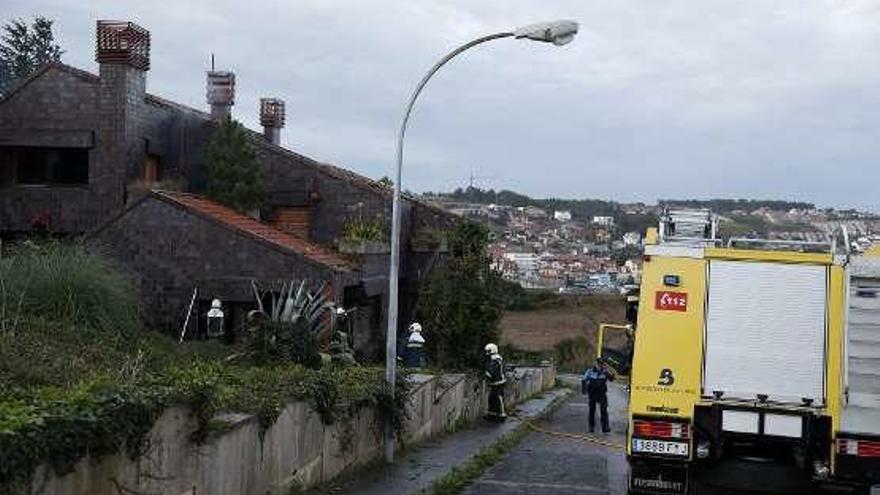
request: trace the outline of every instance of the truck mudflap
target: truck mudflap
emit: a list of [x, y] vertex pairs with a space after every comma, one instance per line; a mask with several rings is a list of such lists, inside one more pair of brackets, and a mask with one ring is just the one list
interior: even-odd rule
[[631, 494], [659, 495], [672, 494], [687, 494], [689, 490], [689, 473], [688, 464], [684, 462], [665, 462], [660, 460], [631, 458], [630, 463], [629, 490]]

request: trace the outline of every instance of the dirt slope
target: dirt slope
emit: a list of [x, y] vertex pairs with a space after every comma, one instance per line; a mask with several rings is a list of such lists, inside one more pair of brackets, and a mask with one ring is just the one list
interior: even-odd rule
[[621, 296], [595, 295], [591, 296], [566, 296], [558, 306], [526, 311], [508, 311], [502, 319], [502, 344], [507, 344], [523, 350], [536, 351], [552, 351], [558, 342], [585, 336], [590, 343], [596, 342], [596, 333], [600, 323], [625, 324], [625, 299]]

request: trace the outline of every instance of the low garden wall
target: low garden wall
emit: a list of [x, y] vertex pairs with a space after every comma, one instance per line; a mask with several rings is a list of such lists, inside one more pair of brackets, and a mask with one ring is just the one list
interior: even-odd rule
[[[263, 431], [255, 415], [225, 414], [215, 417], [209, 435], [198, 443], [191, 441], [199, 423], [186, 407], [167, 408], [153, 426], [145, 453], [133, 460], [124, 454], [79, 460], [72, 473], [58, 475], [45, 466], [39, 468], [33, 478], [31, 495], [159, 495], [196, 494], [214, 495], [285, 494], [330, 480], [340, 474], [381, 458], [383, 437], [379, 413], [375, 408], [363, 408], [351, 417], [325, 425], [316, 411], [303, 401], [287, 405], [273, 424]], [[484, 381], [462, 374], [420, 375], [412, 375], [413, 384], [404, 444], [411, 445], [472, 423], [483, 415], [486, 401]], [[555, 367], [514, 368], [508, 375], [507, 398], [509, 403], [517, 403], [553, 386], [556, 378]]]

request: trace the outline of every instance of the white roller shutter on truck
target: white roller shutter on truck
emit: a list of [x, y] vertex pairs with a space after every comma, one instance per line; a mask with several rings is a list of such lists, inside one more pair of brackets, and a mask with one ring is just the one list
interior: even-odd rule
[[814, 265], [712, 260], [709, 264], [704, 381], [704, 394], [709, 395], [716, 391], [724, 391], [724, 397], [754, 399], [760, 394], [772, 401], [800, 403], [802, 398], [808, 398], [819, 404], [824, 402], [825, 350], [827, 290], [827, 267]]

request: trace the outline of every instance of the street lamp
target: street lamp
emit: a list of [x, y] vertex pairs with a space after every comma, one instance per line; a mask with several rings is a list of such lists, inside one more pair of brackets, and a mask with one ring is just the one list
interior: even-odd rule
[[[391, 244], [391, 254], [389, 276], [388, 320], [386, 350], [386, 381], [390, 394], [395, 394], [398, 314], [398, 283], [400, 244], [400, 203], [404, 137], [412, 109], [420, 93], [434, 74], [444, 65], [457, 55], [473, 47], [489, 41], [505, 38], [527, 39], [562, 46], [572, 41], [578, 30], [578, 23], [570, 20], [562, 20], [525, 26], [511, 31], [492, 34], [478, 38], [460, 46], [445, 56], [431, 68], [418, 84], [407, 105], [398, 135], [396, 162], [396, 179], [393, 185], [393, 198]], [[394, 432], [390, 425], [386, 425], [385, 440], [385, 459], [389, 462], [393, 462], [394, 450]]]

